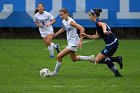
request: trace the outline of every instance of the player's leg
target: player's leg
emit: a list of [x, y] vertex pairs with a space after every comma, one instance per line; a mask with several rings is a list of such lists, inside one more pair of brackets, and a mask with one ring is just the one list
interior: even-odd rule
[[118, 41], [117, 42], [110, 46], [109, 47], [109, 56], [111, 56], [107, 58], [110, 58], [111, 63], [112, 62], [117, 62], [122, 70], [123, 66], [122, 57], [121, 56], [113, 57], [112, 56], [117, 50], [119, 44]]
[[107, 57], [107, 56], [101, 53], [99, 53], [96, 58], [96, 60], [95, 58], [96, 63], [102, 64], [106, 64], [110, 70], [114, 73], [116, 77], [121, 77], [121, 75], [118, 70], [114, 63], [111, 62]]
[[82, 55], [77, 56], [75, 52], [76, 51], [71, 51], [70, 54], [70, 56], [73, 62], [80, 61], [88, 61], [95, 62], [95, 59], [94, 55], [88, 56], [80, 56]]
[[51, 76], [53, 76], [57, 75], [60, 68], [62, 64], [62, 58], [71, 52], [70, 51], [68, 48], [66, 48], [60, 52], [57, 56], [57, 62], [54, 70], [51, 74]]
[[[121, 56], [113, 57], [112, 56], [117, 50], [118, 46], [118, 42], [117, 42], [115, 43], [114, 44], [110, 46], [106, 46], [105, 48], [102, 52], [102, 54], [107, 55], [105, 56], [109, 56], [106, 58], [112, 62], [117, 62], [122, 70], [123, 66], [122, 57]], [[107, 50], [105, 54], [105, 49]]]
[[52, 36], [50, 38], [51, 46], [56, 49], [57, 53], [61, 52], [60, 51], [59, 46], [59, 44], [55, 44], [52, 42], [53, 30], [50, 35]]
[[53, 30], [49, 30], [51, 31], [47, 33], [51, 34], [51, 46], [52, 44], [53, 48], [57, 49], [56, 50], [58, 54], [60, 52], [59, 48], [59, 44], [54, 44], [52, 41], [52, 37], [54, 33], [54, 31]]
[[45, 43], [47, 47], [48, 45], [49, 54], [50, 52], [50, 57], [53, 58], [54, 56], [54, 49], [55, 47], [58, 53], [60, 52], [59, 49], [59, 45], [58, 44], [54, 44], [52, 41], [52, 34], [47, 34], [49, 35], [45, 35], [47, 36], [43, 38], [43, 39]]
[[53, 46], [51, 43], [52, 39], [52, 35], [50, 34], [49, 34], [44, 37], [43, 38], [45, 45], [48, 46], [49, 54], [50, 52], [50, 57], [53, 58], [54, 57], [54, 53]]
[[71, 51], [70, 53], [70, 57], [73, 62], [79, 61], [79, 59], [76, 55], [75, 51]]
[[108, 57], [106, 58], [112, 62], [117, 62], [119, 65], [121, 70], [123, 68], [123, 64], [122, 57], [120, 56], [116, 56], [118, 57]]
[[123, 67], [123, 61], [121, 60], [123, 60], [122, 56], [118, 56], [116, 57], [109, 57], [112, 62], [117, 62], [122, 70]]

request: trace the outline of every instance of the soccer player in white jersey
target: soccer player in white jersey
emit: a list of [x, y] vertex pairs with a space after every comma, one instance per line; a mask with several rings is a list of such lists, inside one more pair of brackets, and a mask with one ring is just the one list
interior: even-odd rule
[[41, 2], [40, 4], [39, 2], [37, 10], [35, 11], [34, 20], [35, 24], [39, 27], [39, 29], [41, 36], [43, 39], [46, 45], [47, 47], [48, 45], [49, 54], [50, 52], [50, 57], [53, 58], [54, 56], [54, 48], [56, 48], [56, 49], [59, 54], [59, 51], [58, 44], [56, 44], [52, 43], [52, 35], [54, 34], [52, 25], [55, 23], [55, 20], [53, 16], [49, 13], [44, 10], [44, 6]]
[[77, 33], [77, 29], [81, 30], [80, 31], [80, 33], [84, 33], [85, 29], [80, 25], [75, 22], [68, 14], [68, 10], [64, 8], [62, 8], [61, 10], [60, 8], [59, 14], [62, 19], [62, 22], [63, 26], [58, 32], [54, 34], [54, 37], [65, 31], [66, 31], [67, 35], [67, 42], [68, 44], [65, 49], [62, 50], [57, 56], [57, 61], [54, 71], [49, 75], [51, 76], [55, 76], [57, 75], [60, 68], [62, 64], [62, 58], [68, 54], [70, 54], [70, 56], [73, 62], [78, 61], [90, 61], [94, 62], [94, 55], [88, 56], [77, 56], [75, 52], [77, 51], [77, 48], [81, 48], [82, 46], [82, 41], [83, 37], [81, 36], [80, 35], [80, 39]]

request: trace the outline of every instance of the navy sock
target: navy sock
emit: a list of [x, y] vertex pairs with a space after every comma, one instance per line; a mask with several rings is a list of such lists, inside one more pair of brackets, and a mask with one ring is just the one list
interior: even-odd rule
[[120, 61], [119, 56], [117, 57], [109, 57], [105, 58], [100, 61], [100, 64], [105, 64], [107, 62], [119, 62]]
[[119, 72], [117, 68], [114, 63], [110, 62], [108, 62], [106, 63], [108, 67], [115, 75], [118, 74], [119, 74]]
[[113, 62], [119, 62], [120, 61], [119, 57], [110, 57], [110, 60]]
[[110, 58], [108, 57], [103, 59], [100, 61], [100, 64], [106, 64], [107, 62], [111, 62]]
[[100, 61], [100, 64], [106, 64], [111, 71], [116, 75], [117, 74], [119, 74], [119, 72], [117, 68], [113, 62], [111, 61], [109, 57], [107, 58], [105, 58]]

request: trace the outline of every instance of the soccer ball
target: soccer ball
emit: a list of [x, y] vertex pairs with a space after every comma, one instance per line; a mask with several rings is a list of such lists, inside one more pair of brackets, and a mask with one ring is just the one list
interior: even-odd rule
[[40, 70], [40, 76], [43, 77], [49, 77], [50, 73], [50, 70], [46, 68], [44, 68]]

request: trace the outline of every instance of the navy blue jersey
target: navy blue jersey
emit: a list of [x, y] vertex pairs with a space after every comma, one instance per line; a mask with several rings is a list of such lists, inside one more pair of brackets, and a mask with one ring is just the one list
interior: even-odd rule
[[[103, 21], [97, 18], [95, 23], [97, 32], [104, 40], [105, 42], [105, 44], [109, 44], [115, 41], [116, 38], [114, 34], [113, 33], [108, 35], [106, 34], [104, 34], [103, 29], [100, 25], [99, 27], [99, 22], [103, 22], [104, 23]], [[111, 31], [110, 27], [105, 23], [106, 25], [106, 31]]]

